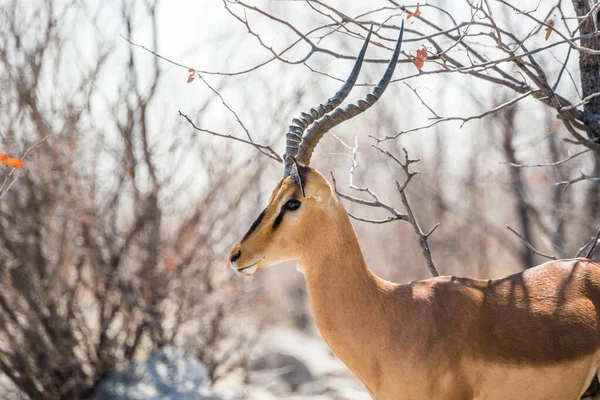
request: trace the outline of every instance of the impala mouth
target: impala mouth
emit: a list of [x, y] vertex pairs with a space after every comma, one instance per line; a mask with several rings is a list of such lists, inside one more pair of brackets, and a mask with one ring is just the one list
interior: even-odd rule
[[244, 267], [235, 269], [237, 270], [237, 272], [241, 273], [246, 276], [250, 276], [254, 274], [257, 271], [258, 267], [258, 262], [251, 265]]

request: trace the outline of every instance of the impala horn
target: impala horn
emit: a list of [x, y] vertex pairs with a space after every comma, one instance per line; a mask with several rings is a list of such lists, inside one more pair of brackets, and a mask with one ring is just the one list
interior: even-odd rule
[[[404, 21], [402, 21], [399, 37], [391, 59], [382, 78], [372, 92], [368, 94], [364, 100], [360, 100], [356, 104], [350, 104], [343, 108], [337, 108], [347, 96], [355, 84], [361, 68], [372, 31], [372, 25], [351, 72], [344, 84], [333, 97], [329, 99], [325, 105], [321, 104], [317, 107], [310, 109], [310, 114], [302, 112], [300, 118], [294, 118], [287, 134], [284, 177], [289, 176], [295, 159], [304, 165], [308, 165], [313, 151], [319, 141], [327, 131], [345, 121], [363, 112], [372, 106], [382, 95], [392, 78], [398, 59], [402, 42], [404, 25]], [[302, 133], [312, 124], [305, 135]]]

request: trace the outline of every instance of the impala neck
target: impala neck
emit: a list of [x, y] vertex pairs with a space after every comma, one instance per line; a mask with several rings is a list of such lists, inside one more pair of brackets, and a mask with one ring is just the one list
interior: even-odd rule
[[364, 382], [376, 382], [379, 366], [378, 353], [382, 346], [384, 320], [388, 306], [386, 293], [392, 289], [393, 285], [377, 277], [368, 267], [363, 257], [357, 237], [348, 215], [340, 203], [332, 216], [336, 221], [324, 221], [320, 225], [321, 229], [312, 236], [313, 247], [299, 261], [304, 265], [309, 297], [316, 323], [323, 337], [338, 357]]

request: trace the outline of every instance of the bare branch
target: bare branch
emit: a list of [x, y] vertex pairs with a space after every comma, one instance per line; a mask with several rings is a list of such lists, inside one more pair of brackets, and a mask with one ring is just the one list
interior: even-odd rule
[[563, 189], [563, 193], [567, 191], [570, 186], [575, 183], [587, 180], [588, 181], [600, 181], [600, 177], [593, 177], [586, 174], [580, 171], [580, 177], [565, 181], [556, 182], [555, 185], [557, 186], [564, 185]]
[[555, 162], [550, 163], [528, 164], [521, 164], [501, 162], [500, 164], [508, 165], [512, 167], [519, 168], [525, 168], [544, 167], [557, 166], [565, 163], [583, 154], [588, 153], [591, 149], [585, 149], [562, 160]]
[[221, 94], [208, 83], [201, 74], [197, 74], [198, 78], [216, 95], [218, 96], [224, 106], [233, 114], [236, 119], [238, 123], [243, 129], [245, 131], [249, 141], [253, 142], [253, 140], [249, 131], [243, 123], [238, 115], [228, 104], [223, 98]]
[[592, 244], [585, 256], [586, 258], [590, 259], [592, 258], [595, 251], [600, 238], [600, 228], [596, 233], [594, 237], [592, 239]]
[[[375, 199], [371, 201], [353, 197], [349, 195], [342, 192], [337, 191], [338, 196], [354, 203], [366, 206], [384, 209], [392, 214], [392, 217], [389, 216], [389, 221], [400, 220], [408, 221], [408, 216], [399, 212], [391, 206], [387, 204], [382, 202], [375, 193], [369, 190], [369, 194]], [[361, 221], [370, 222], [364, 219], [360, 219]], [[388, 222], [388, 220], [384, 221]]]
[[[377, 195], [370, 189], [366, 187], [359, 187], [354, 184], [353, 174], [358, 165], [357, 160], [357, 154], [358, 144], [356, 138], [354, 146], [350, 146], [334, 135], [345, 147], [352, 150], [352, 165], [349, 171], [349, 185], [351, 189], [368, 194], [374, 200], [367, 200], [353, 197], [347, 194], [336, 191], [339, 196], [355, 203], [371, 207], [382, 208], [393, 215], [385, 219], [376, 220], [359, 217], [353, 214], [349, 213], [352, 218], [359, 221], [377, 224], [382, 224], [399, 220], [407, 221], [412, 225], [418, 238], [419, 244], [429, 270], [433, 276], [440, 276], [434, 264], [429, 246], [428, 239], [433, 233], [439, 225], [439, 223], [434, 226], [429, 232], [424, 233], [420, 228], [408, 201], [405, 191], [406, 187], [413, 177], [419, 173], [418, 171], [411, 172], [409, 169], [410, 165], [418, 161], [409, 158], [406, 150], [404, 148], [405, 156], [405, 161], [403, 162], [390, 153], [375, 146], [374, 147], [400, 165], [405, 173], [406, 177], [405, 181], [401, 184], [396, 180], [396, 186], [406, 210], [408, 214], [402, 214], [391, 206], [382, 202]], [[337, 186], [334, 178], [334, 186]]]
[[418, 171], [410, 172], [410, 164], [420, 161], [417, 159], [410, 159], [407, 150], [403, 149], [405, 156], [403, 163], [390, 153], [375, 146], [377, 150], [385, 154], [399, 164], [405, 173], [406, 177], [402, 184], [397, 181], [395, 182], [403, 204], [408, 214], [410, 224], [411, 224], [417, 236], [422, 253], [426, 261], [427, 266], [430, 272], [434, 277], [439, 276], [439, 273], [433, 262], [428, 240], [431, 234], [436, 230], [440, 223], [437, 223], [429, 232], [424, 233], [421, 229], [412, 210], [407, 197], [405, 189], [414, 176], [418, 174]]
[[404, 83], [415, 95], [420, 101], [423, 106], [424, 106], [434, 115], [435, 119], [440, 119], [443, 117], [441, 117], [428, 105], [426, 103], [418, 93], [416, 89], [416, 88], [411, 87], [408, 83], [404, 82]]
[[532, 246], [525, 238], [518, 233], [512, 228], [506, 224], [506, 228], [509, 230], [521, 239], [530, 250], [539, 255], [546, 258], [553, 260], [557, 260], [558, 259], [554, 256], [548, 255], [539, 251]]
[[349, 212], [348, 215], [352, 218], [358, 221], [365, 222], [373, 224], [382, 224], [399, 220], [402, 220], [402, 218], [393, 217], [389, 217], [385, 219], [377, 220], [369, 219], [356, 216], [353, 214]]
[[[119, 35], [133, 46], [140, 48], [149, 53], [160, 59], [169, 63], [175, 66], [185, 69], [186, 71], [193, 70], [200, 74], [208, 75], [227, 76], [232, 76], [243, 75], [256, 70], [264, 66], [277, 59], [276, 57], [272, 57], [267, 60], [247, 69], [234, 72], [210, 71], [199, 69], [194, 68], [180, 63], [164, 56], [148, 48], [143, 45], [135, 43], [128, 38], [121, 35]], [[281, 52], [282, 55], [284, 53], [301, 41], [299, 39], [286, 49]]]
[[596, 92], [596, 93], [591, 94], [583, 99], [579, 102], [575, 104], [573, 104], [569, 106], [562, 107], [559, 111], [567, 111], [572, 110], [580, 106], [587, 104], [591, 100], [596, 97], [600, 96], [600, 92]]
[[381, 223], [394, 221], [397, 220], [403, 220], [408, 221], [408, 216], [399, 212], [393, 207], [381, 201], [377, 194], [367, 187], [360, 187], [354, 184], [354, 170], [358, 167], [357, 156], [358, 143], [356, 137], [354, 146], [350, 146], [334, 134], [332, 134], [341, 144], [352, 151], [352, 157], [351, 155], [352, 164], [349, 171], [349, 187], [353, 190], [367, 194], [373, 200], [368, 200], [357, 198], [336, 190], [336, 192], [340, 197], [355, 203], [371, 207], [381, 208], [389, 212], [392, 216], [385, 220], [376, 220], [374, 221], [352, 216], [356, 219], [365, 222]]
[[234, 136], [223, 134], [218, 133], [207, 129], [201, 128], [195, 125], [188, 116], [184, 114], [180, 111], [178, 111], [180, 116], [186, 119], [191, 126], [196, 130], [203, 132], [208, 133], [212, 135], [221, 137], [241, 142], [252, 146], [256, 148], [263, 154], [270, 158], [282, 163], [284, 162], [279, 155], [269, 146], [256, 143], [252, 141], [239, 138]]
[[483, 118], [511, 106], [527, 97], [531, 95], [533, 91], [531, 90], [513, 99], [480, 114], [467, 117], [447, 117], [439, 118], [429, 125], [413, 128], [380, 138], [369, 135], [379, 143], [391, 139], [395, 139], [404, 134], [430, 128], [440, 123], [450, 121], [462, 121], [461, 127], [469, 121]]
[[559, 30], [553, 26], [544, 21], [542, 21], [537, 18], [530, 12], [520, 10], [511, 4], [504, 0], [495, 0], [510, 8], [517, 13], [525, 16], [531, 19], [536, 22], [539, 26], [543, 26], [550, 29], [558, 35], [567, 43], [574, 49], [582, 53], [592, 55], [600, 55], [600, 51], [577, 45]]
[[600, 237], [600, 229], [599, 229], [594, 236], [593, 236], [580, 248], [575, 256], [575, 258], [581, 257], [581, 256], [584, 252], [584, 251], [588, 250], [586, 253], [585, 258], [591, 259], [596, 249], [597, 244]]

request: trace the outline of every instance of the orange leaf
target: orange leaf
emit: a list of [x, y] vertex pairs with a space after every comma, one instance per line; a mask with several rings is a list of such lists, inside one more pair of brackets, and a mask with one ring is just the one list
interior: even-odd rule
[[168, 257], [164, 259], [164, 261], [165, 265], [168, 270], [176, 270], [179, 265], [179, 261], [174, 257]]
[[545, 38], [546, 42], [548, 40], [553, 30], [554, 24], [555, 24], [554, 19], [552, 19], [547, 22], [548, 27], [545, 28], [546, 33]]
[[133, 177], [135, 177], [135, 169], [131, 166], [126, 166], [125, 168], [125, 172], [128, 176]]
[[191, 74], [188, 77], [187, 83], [188, 83], [192, 82], [195, 78], [196, 71], [192, 68], [191, 68], [187, 71]]
[[13, 158], [3, 157], [0, 161], [3, 164], [9, 167], [18, 168], [23, 168], [23, 164], [24, 165], [22, 161], [16, 158]]
[[420, 9], [419, 4], [418, 2], [416, 8], [414, 12], [409, 14], [407, 17], [407, 19], [410, 19], [412, 17], [418, 17], [420, 14]]
[[422, 47], [422, 49], [417, 50], [417, 55], [414, 61], [415, 64], [419, 71], [424, 66], [424, 62], [427, 58], [428, 54], [426, 49]]
[[552, 133], [558, 132], [563, 126], [563, 123], [559, 120], [553, 120], [551, 124], [551, 129]]

